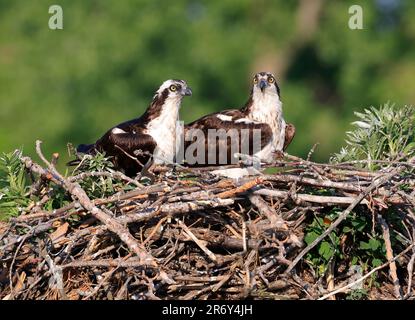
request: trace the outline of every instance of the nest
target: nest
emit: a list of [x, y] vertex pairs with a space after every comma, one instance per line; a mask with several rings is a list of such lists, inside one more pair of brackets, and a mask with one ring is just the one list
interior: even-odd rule
[[[373, 172], [348, 164], [320, 164], [290, 156], [274, 164], [277, 173], [246, 177], [236, 180], [215, 176], [205, 169], [160, 169], [153, 183], [145, 185], [118, 172], [96, 171], [63, 177], [43, 155], [38, 141], [37, 148], [43, 167], [24, 155], [19, 158], [33, 178], [32, 192], [38, 192], [43, 200], [54, 196], [51, 187], [63, 189], [72, 200], [62, 207], [46, 211], [41, 201], [30, 206], [20, 215], [0, 224], [0, 299], [246, 299], [343, 299], [357, 290], [371, 289], [366, 298], [411, 298], [414, 293], [413, 276], [415, 223], [412, 161], [386, 163], [381, 170]], [[369, 242], [377, 230], [381, 237], [385, 255], [377, 267], [355, 268], [358, 264], [352, 261], [350, 252], [365, 236]], [[81, 186], [83, 180], [94, 178], [120, 179], [128, 188], [115, 190], [105, 197], [92, 198]], [[342, 228], [347, 220], [364, 216], [373, 222], [372, 233], [364, 231], [356, 235]], [[334, 249], [320, 271], [315, 262], [325, 257], [323, 243], [329, 243]], [[314, 221], [322, 221], [321, 232], [310, 238]], [[381, 289], [370, 287], [367, 282], [375, 275]], [[388, 219], [391, 209], [400, 221]]]

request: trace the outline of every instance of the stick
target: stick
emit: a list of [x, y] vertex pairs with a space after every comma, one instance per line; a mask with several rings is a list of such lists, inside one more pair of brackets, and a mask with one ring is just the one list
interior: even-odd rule
[[68, 298], [65, 292], [63, 281], [62, 272], [62, 268], [58, 266], [55, 265], [52, 259], [49, 255], [45, 253], [44, 257], [49, 266], [50, 270], [51, 273], [55, 281], [56, 285], [57, 288], [62, 300], [68, 300]]
[[[138, 196], [143, 195], [147, 195], [152, 193], [167, 192], [172, 189], [166, 185], [162, 184], [159, 184], [146, 187], [121, 194], [116, 194], [107, 198], [91, 200], [94, 205], [101, 205], [131, 199]], [[77, 202], [74, 202], [59, 209], [49, 212], [39, 212], [31, 214], [24, 215], [11, 219], [14, 221], [24, 221], [41, 218], [46, 218], [59, 217], [65, 215], [69, 211], [76, 207]], [[74, 213], [80, 213], [80, 211], [75, 211]]]
[[274, 174], [276, 175], [266, 175], [262, 177], [265, 181], [271, 181], [292, 182], [296, 182], [300, 184], [303, 184], [328, 188], [332, 188], [351, 191], [360, 192], [362, 191], [362, 186], [351, 183], [343, 182], [339, 182], [327, 180], [319, 180], [300, 176], [290, 175]]
[[383, 233], [383, 237], [385, 242], [386, 252], [386, 258], [391, 262], [389, 268], [390, 266], [390, 275], [393, 281], [395, 296], [398, 299], [402, 299], [402, 291], [399, 283], [399, 279], [397, 275], [397, 269], [396, 264], [394, 261], [390, 261], [393, 259], [393, 251], [390, 239], [390, 234], [389, 227], [386, 222], [379, 213], [377, 217], [377, 218], [381, 225]]
[[181, 220], [177, 219], [176, 220], [179, 225], [186, 233], [206, 254], [213, 262], [216, 262], [217, 260], [216, 256], [201, 242], [191, 231]]
[[223, 198], [221, 199], [229, 198], [233, 197], [238, 194], [243, 193], [251, 189], [257, 185], [262, 183], [264, 181], [260, 178], [256, 178], [234, 189], [220, 193], [216, 195], [219, 198]]
[[268, 206], [268, 204], [263, 200], [261, 196], [253, 194], [249, 194], [249, 199], [254, 206], [257, 207], [261, 214], [265, 215], [270, 222], [271, 222], [271, 226], [276, 226], [281, 229], [286, 230], [288, 230], [288, 227], [284, 220], [275, 212], [275, 210]]
[[[292, 197], [294, 201], [302, 201], [306, 202], [322, 204], [323, 203], [329, 205], [343, 205], [350, 204], [354, 202], [356, 198], [352, 197], [346, 197], [326, 196], [322, 196], [303, 194], [295, 194]], [[259, 195], [277, 198], [284, 199], [291, 197], [291, 193], [287, 191], [274, 190], [264, 189], [254, 190], [253, 194]], [[370, 203], [366, 199], [362, 199], [361, 203], [366, 205]]]
[[130, 214], [125, 215], [116, 219], [123, 224], [127, 224], [135, 222], [146, 221], [151, 219], [155, 217], [173, 216], [179, 214], [187, 213], [205, 209], [208, 208], [216, 208], [229, 206], [235, 203], [233, 199], [211, 199], [213, 200], [197, 201], [190, 202], [172, 203], [173, 204], [167, 203], [155, 208], [150, 208], [142, 210], [138, 210]]

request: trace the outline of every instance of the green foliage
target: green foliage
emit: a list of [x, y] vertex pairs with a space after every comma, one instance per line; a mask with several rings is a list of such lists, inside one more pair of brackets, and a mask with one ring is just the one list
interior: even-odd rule
[[[376, 267], [382, 264], [385, 259], [385, 249], [383, 241], [380, 235], [376, 233], [372, 234], [372, 221], [370, 216], [353, 212], [343, 223], [342, 226], [332, 232], [312, 250], [311, 250], [306, 257], [310, 264], [316, 269], [317, 275], [322, 275], [326, 272], [329, 262], [333, 260], [347, 262], [347, 270], [353, 265], [360, 265], [365, 270], [369, 267]], [[338, 209], [334, 209], [323, 217], [315, 216], [311, 223], [307, 225], [305, 237], [304, 239], [307, 245], [311, 243], [323, 233], [338, 216], [340, 212]]]
[[0, 157], [0, 221], [9, 217], [18, 215], [23, 208], [27, 206], [29, 202], [26, 196], [28, 189], [26, 174], [24, 166], [19, 159], [21, 152], [20, 150], [10, 153], [2, 153]]
[[[39, 196], [30, 191], [30, 187], [33, 182], [29, 177], [24, 166], [19, 159], [22, 151], [16, 151], [12, 153], [3, 153], [0, 157], [0, 220], [4, 220], [19, 215], [29, 206], [39, 202], [42, 197], [48, 193], [48, 199], [42, 205], [41, 209], [49, 211], [62, 207], [73, 200], [64, 189], [52, 183], [47, 182], [43, 187]], [[94, 156], [84, 156], [80, 165], [74, 169], [72, 176], [81, 175], [83, 176], [77, 181], [91, 199], [106, 197], [122, 190], [127, 191], [134, 187], [119, 178], [111, 175], [113, 172], [113, 164], [105, 154], [99, 153]], [[93, 173], [109, 173], [109, 175], [101, 176], [94, 176]]]
[[346, 300], [366, 300], [368, 295], [368, 291], [365, 289], [355, 289], [357, 290], [353, 290], [347, 295]]
[[[113, 194], [116, 190], [120, 190], [122, 189], [126, 190], [130, 188], [126, 183], [120, 180], [107, 176], [108, 177], [100, 176], [97, 177], [93, 176], [88, 176], [79, 181], [82, 188], [87, 192], [88, 196], [92, 199], [104, 197]], [[106, 172], [110, 173], [115, 171], [111, 168], [113, 168], [113, 164], [108, 157], [105, 156], [105, 153], [97, 153], [95, 156], [85, 155], [82, 160], [81, 165], [76, 168], [75, 169], [72, 174], [75, 175], [84, 173], [97, 172]]]
[[75, 175], [82, 172], [89, 172], [102, 171], [111, 172], [111, 170], [114, 166], [112, 162], [110, 161], [110, 157], [106, 157], [105, 153], [102, 153], [98, 152], [93, 156], [89, 155], [85, 155], [81, 161], [80, 165], [75, 168], [72, 174]]
[[[59, 152], [63, 157], [66, 143], [91, 143], [113, 125], [140, 115], [151, 99], [152, 95], [162, 81], [172, 77], [186, 79], [193, 90], [193, 96], [183, 102], [181, 117], [186, 123], [210, 112], [243, 105], [246, 100], [253, 73], [263, 69], [278, 70], [277, 65], [283, 65], [276, 75], [280, 82], [285, 118], [297, 127], [296, 137], [287, 151], [304, 158], [315, 143], [320, 143], [313, 156], [314, 160], [326, 161], [329, 155], [339, 149], [345, 131], [354, 111], [362, 106], [378, 105], [388, 100], [407, 105], [415, 100], [415, 41], [415, 2], [402, 0], [397, 13], [389, 14], [400, 18], [386, 28], [383, 21], [390, 21], [388, 14], [379, 9], [379, 1], [360, 1], [364, 11], [364, 30], [351, 31], [347, 26], [349, 17], [348, 10], [353, 1], [325, 1], [314, 34], [307, 24], [310, 16], [299, 11], [300, 5], [308, 1], [264, 0], [253, 1], [249, 0], [178, 0], [173, 3], [157, 0], [86, 1], [76, 0], [60, 0], [64, 15], [64, 29], [55, 31], [48, 29], [48, 8], [53, 2], [44, 0], [32, 1], [0, 1], [0, 151], [12, 150], [18, 145], [24, 145], [28, 155], [35, 156], [33, 144], [36, 137], [45, 141], [45, 153]], [[303, 25], [297, 24], [304, 17]], [[302, 29], [306, 34], [297, 34]]]
[[[306, 257], [309, 262], [317, 269], [317, 274], [321, 275], [325, 273], [328, 264], [331, 260], [333, 258], [340, 255], [339, 246], [339, 239], [336, 232], [332, 232], [326, 239], [320, 242], [315, 249], [310, 252]], [[307, 226], [304, 240], [308, 246], [326, 230], [326, 228], [323, 218], [319, 217], [315, 217], [311, 223]], [[329, 216], [333, 216], [332, 214]]]
[[382, 165], [373, 160], [382, 160], [386, 161], [403, 160], [415, 155], [415, 112], [413, 106], [406, 106], [399, 108], [389, 104], [385, 104], [378, 109], [372, 107], [369, 109], [365, 109], [364, 113], [354, 112], [359, 120], [352, 123], [356, 128], [352, 131], [347, 132], [346, 146], [342, 148], [340, 152], [336, 154], [332, 157], [331, 161], [337, 163], [358, 160], [367, 160], [367, 163], [362, 164], [372, 170], [378, 169]]

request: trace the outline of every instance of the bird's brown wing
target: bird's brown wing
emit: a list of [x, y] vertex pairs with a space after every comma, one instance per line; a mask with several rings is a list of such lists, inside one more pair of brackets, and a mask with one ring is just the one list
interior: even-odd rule
[[150, 135], [137, 133], [121, 133], [117, 134], [110, 134], [107, 141], [121, 149], [129, 154], [134, 154], [134, 151], [138, 150], [142, 150], [144, 152], [153, 153], [156, 146], [156, 142], [154, 140]]
[[[272, 131], [269, 125], [262, 123], [253, 122], [243, 118], [244, 115], [238, 110], [228, 110], [223, 112], [211, 114], [193, 122], [185, 127], [185, 155], [187, 164], [194, 166], [211, 165], [221, 165], [234, 163], [238, 160], [234, 156], [234, 152], [252, 155], [257, 152], [268, 144], [272, 138]], [[196, 137], [198, 132], [203, 133], [204, 139], [200, 140]], [[253, 137], [259, 137], [259, 143], [253, 145]], [[208, 134], [216, 132], [219, 134], [215, 142], [215, 136]], [[203, 163], [198, 162], [194, 163], [195, 158], [202, 160]], [[204, 157], [200, 157], [199, 151], [204, 151]], [[220, 136], [220, 132], [225, 135]]]
[[207, 121], [211, 121], [210, 119], [218, 118], [216, 116], [221, 115], [231, 117], [232, 120], [242, 119], [245, 115], [244, 114], [241, 110], [237, 109], [230, 109], [228, 110], [224, 110], [220, 112], [217, 112], [209, 114], [198, 119], [186, 125], [186, 127], [190, 128], [194, 126], [199, 126]]
[[286, 123], [285, 134], [285, 139], [283, 149], [285, 151], [290, 143], [291, 143], [295, 135], [296, 129], [294, 125], [288, 123], [287, 125]]
[[[105, 151], [106, 154], [112, 157], [114, 164], [117, 169], [122, 169], [128, 175], [132, 176], [138, 173], [150, 158], [149, 154], [153, 153], [156, 147], [156, 143], [150, 135], [138, 132], [114, 133], [110, 130], [99, 140], [95, 143], [95, 148], [100, 151]], [[136, 155], [135, 151], [140, 150], [146, 154], [142, 155]]]

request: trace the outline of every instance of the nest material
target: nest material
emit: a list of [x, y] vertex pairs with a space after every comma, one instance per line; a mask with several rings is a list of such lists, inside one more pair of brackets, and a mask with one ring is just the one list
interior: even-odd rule
[[[0, 225], [0, 299], [241, 299], [245, 298], [268, 299], [329, 299], [340, 298], [363, 284], [375, 272], [383, 272], [380, 277], [384, 291], [372, 294], [371, 298], [411, 298], [415, 291], [412, 283], [415, 254], [414, 245], [415, 227], [412, 162], [389, 163], [382, 171], [372, 172], [347, 165], [319, 164], [293, 157], [273, 165], [281, 168], [280, 172], [235, 180], [212, 176], [208, 170], [160, 171], [152, 185], [144, 185], [118, 172], [88, 172], [75, 176], [63, 177], [43, 155], [38, 141], [37, 150], [46, 167], [40, 166], [27, 157], [20, 158], [35, 179], [34, 188], [48, 196], [46, 186], [54, 185], [65, 189], [74, 201], [63, 207], [52, 211], [41, 210], [41, 204], [35, 204], [23, 214]], [[348, 269], [350, 263], [331, 259], [322, 275], [316, 273], [306, 257], [357, 209], [362, 214], [373, 215], [374, 225], [382, 231], [386, 254], [383, 264], [357, 276]], [[79, 184], [82, 180], [94, 176], [107, 176], [123, 180], [133, 190], [116, 192], [105, 198], [91, 199]], [[305, 229], [311, 218], [330, 212], [334, 208], [338, 208], [340, 213], [335, 220], [327, 222], [325, 231], [307, 245], [304, 240]], [[384, 214], [391, 208], [398, 210], [407, 229], [406, 234], [400, 234], [408, 242], [391, 243], [391, 229], [396, 228], [385, 221]]]

